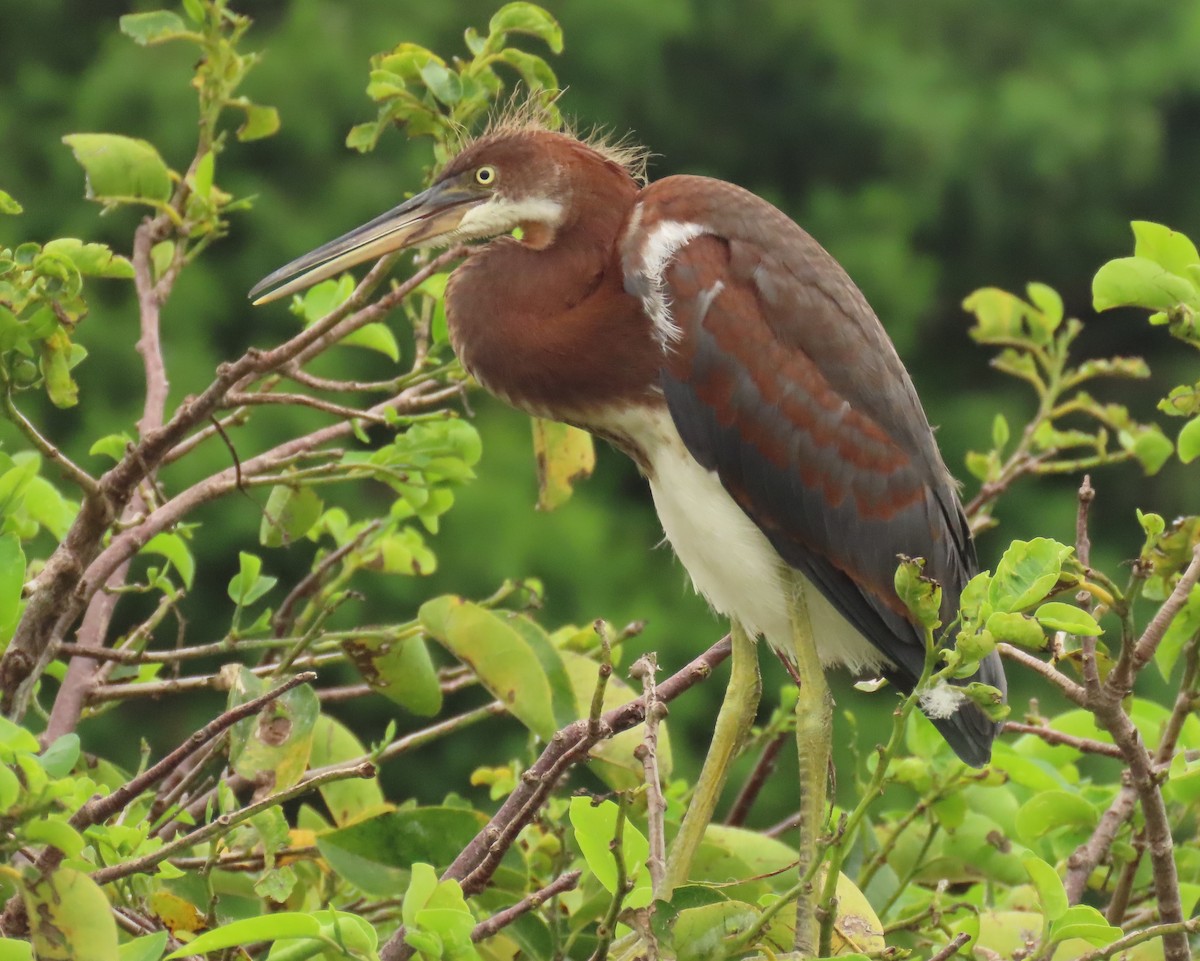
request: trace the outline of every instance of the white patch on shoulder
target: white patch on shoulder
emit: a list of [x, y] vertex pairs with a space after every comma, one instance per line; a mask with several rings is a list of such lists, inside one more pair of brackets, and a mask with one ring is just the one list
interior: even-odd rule
[[[704, 469], [687, 450], [667, 410], [632, 407], [605, 420], [604, 429], [629, 438], [645, 454], [654, 503], [667, 538], [688, 573], [695, 588], [716, 612], [739, 621], [750, 634], [763, 635], [772, 645], [790, 656], [792, 645], [787, 593], [790, 578], [786, 565], [758, 527], [726, 492], [715, 472]], [[820, 660], [827, 665], [844, 665], [856, 672], [878, 669], [887, 660], [841, 616], [818, 591], [801, 578]]]
[[563, 217], [563, 208], [561, 204], [547, 198], [530, 198], [518, 201], [509, 201], [495, 194], [488, 202], [469, 208], [452, 235], [453, 240], [464, 240], [481, 239], [509, 232], [521, 224], [536, 222], [555, 228], [561, 224]]
[[[648, 284], [648, 291], [643, 297], [643, 304], [653, 323], [655, 338], [664, 346], [677, 343], [683, 334], [671, 316], [671, 309], [664, 282], [664, 275], [667, 265], [679, 249], [695, 238], [708, 232], [706, 227], [696, 223], [665, 220], [654, 226], [649, 232], [640, 252], [642, 264], [641, 269]], [[639, 204], [631, 221], [630, 231], [640, 226], [641, 208]]]

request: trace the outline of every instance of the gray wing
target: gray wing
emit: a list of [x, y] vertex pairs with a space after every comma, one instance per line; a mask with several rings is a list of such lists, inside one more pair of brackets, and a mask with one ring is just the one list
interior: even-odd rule
[[[898, 554], [924, 557], [927, 574], [943, 585], [943, 622], [955, 617], [962, 588], [977, 569], [974, 548], [953, 480], [945, 467], [912, 383], [877, 318], [845, 272], [815, 241], [778, 210], [738, 187], [702, 178], [679, 177], [662, 180], [643, 192], [639, 228], [625, 240], [627, 286], [668, 307], [676, 341], [668, 346], [661, 381], [671, 415], [690, 453], [717, 477], [789, 565], [802, 572], [845, 618], [892, 662], [889, 679], [910, 692], [923, 671], [924, 642], [892, 587]], [[936, 723], [955, 751], [969, 764], [986, 764], [997, 726], [970, 703]], [[653, 277], [640, 253], [659, 224], [689, 222], [685, 210], [709, 231], [682, 243]], [[995, 654], [983, 662], [977, 679], [1004, 689], [1004, 674]]]

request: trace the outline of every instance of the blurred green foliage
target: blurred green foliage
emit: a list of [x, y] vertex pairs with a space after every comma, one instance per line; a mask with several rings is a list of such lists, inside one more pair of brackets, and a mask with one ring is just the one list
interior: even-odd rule
[[[615, 0], [611, 3], [547, 3], [562, 24], [568, 45], [553, 64], [569, 93], [564, 108], [581, 122], [631, 131], [657, 153], [651, 173], [705, 172], [738, 182], [781, 205], [840, 258], [872, 300], [914, 374], [951, 467], [961, 473], [971, 425], [1002, 411], [1015, 423], [1030, 413], [1022, 396], [989, 374], [965, 334], [964, 293], [985, 282], [1013, 289], [1036, 277], [1062, 290], [1070, 308], [1083, 308], [1091, 266], [1124, 245], [1127, 220], [1142, 215], [1186, 227], [1200, 219], [1200, 197], [1177, 187], [1200, 160], [1195, 118], [1200, 98], [1200, 3], [1164, 0], [1150, 17], [1136, 0], [965, 6], [956, 0], [933, 0], [916, 10], [877, 0], [820, 3]], [[394, 204], [418, 185], [434, 159], [424, 146], [385, 131], [375, 153], [361, 156], [343, 146], [349, 130], [375, 114], [365, 94], [367, 59], [406, 38], [440, 51], [464, 53], [462, 26], [488, 21], [491, 0], [394, 5], [349, 0], [256, 3], [249, 41], [270, 49], [245, 85], [251, 100], [277, 106], [283, 127], [273, 138], [241, 146], [223, 186], [237, 196], [256, 196], [254, 218], [232, 219], [229, 237], [184, 276], [165, 322], [174, 401], [205, 384], [218, 361], [277, 333], [278, 315], [247, 314], [243, 292], [268, 269]], [[434, 588], [482, 596], [506, 573], [542, 578], [551, 622], [605, 615], [615, 622], [647, 620], [646, 644], [676, 665], [719, 632], [666, 550], [650, 551], [660, 536], [642, 485], [624, 459], [603, 450], [597, 475], [565, 511], [537, 516], [527, 421], [479, 397], [479, 426], [488, 443], [484, 460], [437, 539], [442, 564], [432, 585], [390, 585], [372, 603], [403, 609]], [[0, 0], [0, 178], [26, 212], [20, 219], [0, 217], [0, 242], [68, 236], [125, 243], [135, 214], [123, 210], [97, 221], [97, 208], [80, 202], [80, 170], [61, 140], [64, 131], [109, 131], [152, 139], [170, 165], [183, 163], [195, 132], [195, 99], [186, 87], [193, 56], [182, 46], [149, 47], [134, 54], [112, 28], [117, 4]], [[133, 382], [109, 377], [132, 348], [128, 286], [97, 286], [87, 323], [112, 335], [89, 339], [92, 358], [78, 373], [89, 403], [45, 419], [70, 454], [89, 463], [85, 444], [131, 418], [142, 402]], [[188, 635], [197, 641], [225, 630], [205, 620], [236, 568], [236, 544], [252, 542], [259, 512], [210, 509], [203, 518], [215, 543], [229, 545], [224, 562], [214, 556], [188, 604]], [[1017, 490], [1007, 505], [1008, 535], [1048, 532], [1069, 540], [1071, 483]], [[1086, 350], [1142, 352], [1141, 331], [1119, 318], [1091, 323]], [[1133, 467], [1096, 478], [1106, 517], [1129, 516]], [[1136, 491], [1169, 511], [1185, 499], [1175, 464]], [[360, 377], [387, 375], [386, 360], [345, 351], [325, 372]], [[1155, 399], [1131, 387], [1116, 395], [1145, 415]], [[676, 711], [711, 716], [714, 687]], [[227, 464], [227, 451], [203, 451], [210, 469]], [[1175, 362], [1156, 344], [1152, 363], [1169, 371]], [[586, 581], [573, 576], [583, 557], [596, 572]], [[1001, 544], [984, 538], [984, 563]]]
[[[1200, 457], [1200, 384], [1176, 375], [1165, 336], [1147, 353], [1165, 375], [1141, 394], [1125, 383], [1147, 378], [1142, 360], [1108, 356], [1128, 348], [1128, 319], [1081, 322], [1092, 264], [1125, 245], [1124, 225], [1133, 209], [1187, 225], [1195, 203], [1171, 177], [1197, 158], [1186, 120], [1195, 111], [1200, 5], [1165, 3], [1152, 21], [1130, 2], [981, 8], [935, 0], [916, 12], [866, 0], [797, 8], [780, 0], [737, 7], [702, 1], [557, 5], [568, 39], [560, 76], [579, 89], [564, 103], [586, 120], [632, 128], [662, 156], [656, 172], [711, 172], [738, 181], [780, 204], [830, 246], [870, 295], [909, 361], [950, 460], [982, 481], [978, 526], [999, 522], [1009, 549], [965, 593], [956, 648], [932, 687], [908, 699], [882, 752], [865, 759], [848, 750], [824, 898], [839, 897], [843, 913], [828, 911], [821, 941], [829, 951], [882, 949], [843, 927], [849, 915], [920, 947], [994, 927], [982, 941], [996, 945], [1034, 925], [1051, 955], [1057, 943], [1111, 944], [1121, 933], [1091, 904], [1069, 906], [1056, 864], [1070, 866], [1117, 787], [1113, 759], [1141, 737], [1171, 771], [1160, 798], [1174, 825], [1194, 831], [1197, 732], [1186, 706], [1164, 707], [1153, 684], [1085, 711], [1030, 706], [1025, 736], [1000, 744], [991, 767], [967, 771], [915, 710], [1003, 642], [1039, 653], [1054, 644], [1052, 663], [1029, 659], [1060, 690], [1073, 676], [1055, 665], [1119, 677], [1137, 633], [1134, 604], [1165, 599], [1192, 560], [1196, 518], [1168, 523], [1156, 512], [1186, 503], [1180, 467]], [[436, 758], [406, 758], [398, 791], [370, 780], [370, 763], [386, 759], [400, 724], [416, 726], [455, 696], [456, 676], [438, 673], [426, 639], [436, 641], [477, 676], [485, 694], [541, 739], [632, 694], [618, 677], [607, 681], [592, 632], [567, 626], [551, 634], [524, 614], [495, 606], [545, 600], [547, 622], [648, 619], [644, 636], [604, 629], [602, 663], [655, 648], [664, 667], [675, 668], [720, 631], [664, 552], [642, 486], [622, 459], [603, 454], [597, 479], [556, 514], [537, 514], [528, 420], [482, 400], [475, 426], [457, 418], [376, 416], [355, 421], [354, 436], [371, 450], [337, 451], [325, 464], [291, 461], [145, 545], [111, 634], [143, 621], [150, 635], [185, 587], [178, 638], [283, 651], [271, 681], [232, 661], [219, 672], [231, 708], [262, 696], [302, 652], [350, 658], [375, 694], [341, 714], [359, 733], [325, 713], [306, 684], [232, 725], [229, 762], [245, 784], [284, 792], [315, 771], [325, 809], [246, 808], [222, 782], [210, 810], [226, 822], [202, 827], [178, 850], [221, 838], [263, 863], [205, 879], [164, 860], [177, 851], [146, 830], [154, 816], [148, 795], [131, 802], [139, 817], [67, 818], [100, 790], [127, 778], [112, 761], [134, 768], [139, 746], [128, 735], [137, 707], [81, 727], [84, 747], [105, 744], [93, 767], [79, 768], [80, 739], [67, 733], [47, 747], [8, 721], [0, 724], [0, 806], [17, 854], [61, 852], [64, 867], [28, 884], [17, 868], [4, 867], [5, 893], [22, 883], [29, 913], [111, 957], [119, 938], [100, 887], [107, 870], [145, 858], [124, 893], [166, 918], [175, 906], [213, 905], [181, 930], [213, 928], [173, 956], [243, 944], [301, 939], [271, 956], [372, 957], [378, 932], [366, 918], [327, 909], [346, 889], [392, 899], [406, 885], [399, 909], [411, 943], [424, 957], [472, 958], [475, 917], [457, 881], [436, 880], [485, 817], [452, 792], [491, 787], [492, 799], [515, 788], [528, 741], [515, 723], [479, 735], [481, 753], [460, 751], [462, 730], [500, 713], [487, 705], [461, 716]], [[213, 367], [251, 345], [292, 336], [278, 311], [252, 315], [242, 295], [270, 266], [394, 204], [450, 150], [448, 134], [480, 116], [505, 82], [554, 79], [540, 57], [506, 45], [510, 32], [560, 53], [559, 24], [535, 7], [507, 5], [484, 36], [462, 25], [487, 22], [491, 6], [467, 4], [399, 10], [302, 0], [255, 10], [264, 59], [234, 49], [250, 24], [220, 4], [183, 0], [186, 18], [171, 11], [122, 17], [122, 30], [141, 50], [113, 37], [112, 12], [99, 7], [24, 7], [0, 40], [0, 78], [16, 95], [0, 100], [0, 331], [10, 421], [14, 396], [90, 472], [129, 455], [125, 431], [142, 401], [128, 377], [132, 266], [121, 254], [136, 217], [130, 204], [167, 214], [181, 229], [171, 248], [150, 251], [155, 278], [204, 249], [162, 317], [173, 403], [211, 380]], [[649, 846], [627, 811], [644, 771], [631, 731], [594, 748], [593, 782], [626, 793], [600, 804], [554, 797], [475, 906], [496, 908], [570, 866], [591, 872], [562, 901], [564, 917], [512, 926], [515, 948], [537, 956], [610, 938], [624, 894], [631, 909], [651, 900], [643, 863]], [[717, 827], [680, 902], [661, 906], [654, 936], [688, 950], [715, 931], [786, 949], [791, 849], [766, 834]], [[1110, 260], [1092, 280], [1090, 307], [1152, 311], [1150, 323], [1198, 346], [1200, 254], [1184, 234], [1136, 221], [1133, 256]], [[54, 451], [1, 453], [0, 631], [14, 628], [19, 594], [77, 508], [50, 483]], [[987, 485], [1135, 463], [1156, 479], [1130, 486], [1118, 469], [1098, 476], [1092, 566], [1115, 571], [1124, 538], [1145, 536], [1126, 588], [1072, 557], [1075, 482], [1008, 495], [993, 519]], [[326, 377], [394, 379], [410, 332], [370, 323], [313, 367]], [[259, 451], [321, 419], [309, 409], [240, 424], [229, 447], [209, 443], [167, 486], [225, 467], [237, 451]], [[663, 732], [659, 771], [668, 780], [674, 757], [689, 775], [706, 742], [719, 684], [672, 705], [673, 753]], [[1154, 903], [1136, 823], [1111, 844], [1112, 860], [1079, 881], [1096, 901], [1112, 892], [1112, 867], [1137, 904]], [[1162, 680], [1197, 685], [1196, 587], [1151, 652]], [[902, 564], [897, 590], [929, 632], [931, 673], [938, 592]], [[970, 335], [999, 353], [991, 366], [1034, 387], [1036, 410], [995, 377], [983, 378], [958, 302], [975, 316]], [[307, 328], [350, 297], [352, 285], [328, 281], [292, 306]], [[794, 781], [785, 763], [754, 812], [761, 825], [794, 808]], [[214, 705], [168, 712], [146, 737], [181, 740]], [[107, 689], [158, 679], [175, 694], [162, 658], [113, 671]], [[847, 697], [839, 727], [888, 712], [896, 699]], [[298, 592], [272, 612], [280, 594], [321, 561], [307, 540], [325, 544], [330, 562], [308, 594]], [[415, 326], [432, 321], [444, 274], [404, 306]], [[1184, 910], [1200, 895], [1195, 844], [1181, 843]], [[997, 690], [979, 684], [952, 693], [1006, 715]], [[754, 749], [785, 733], [786, 710], [774, 710]], [[1048, 724], [1108, 761], [1036, 735]], [[685, 781], [669, 781], [668, 821], [683, 810]], [[148, 935], [124, 946], [158, 958], [166, 938]], [[82, 201], [75, 156], [108, 220]], [[454, 383], [434, 321], [434, 372]], [[864, 720], [858, 742], [870, 744], [887, 724]], [[1017, 287], [1031, 274], [1027, 301], [982, 281]], [[328, 485], [336, 479], [371, 479], [348, 494]], [[1074, 388], [1103, 375], [1102, 400]], [[1050, 598], [1081, 589], [1087, 608]], [[397, 904], [380, 903], [378, 920], [392, 924]]]

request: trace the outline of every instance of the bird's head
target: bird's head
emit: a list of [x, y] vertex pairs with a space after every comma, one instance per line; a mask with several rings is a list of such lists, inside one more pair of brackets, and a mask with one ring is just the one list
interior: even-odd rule
[[249, 294], [257, 305], [295, 293], [364, 261], [410, 247], [434, 247], [507, 235], [521, 227], [523, 243], [542, 248], [553, 241], [557, 229], [570, 217], [579, 168], [597, 164], [628, 178], [631, 172], [618, 149], [581, 141], [570, 135], [525, 127], [516, 129], [501, 128], [473, 142], [448, 163], [431, 187], [386, 213], [278, 269], [258, 283]]

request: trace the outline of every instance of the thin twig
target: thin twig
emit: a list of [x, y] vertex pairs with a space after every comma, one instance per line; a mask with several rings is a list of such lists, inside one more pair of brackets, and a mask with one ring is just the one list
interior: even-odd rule
[[1070, 735], [1043, 724], [1033, 724], [1011, 721], [1005, 721], [1004, 726], [1005, 733], [1023, 733], [1037, 736], [1048, 744], [1066, 746], [1081, 752], [1096, 754], [1119, 759], [1123, 757], [1121, 750], [1115, 745], [1093, 739]]
[[567, 891], [573, 890], [578, 884], [581, 874], [580, 870], [574, 870], [560, 876], [537, 891], [528, 895], [515, 904], [478, 923], [471, 931], [471, 941], [477, 943], [494, 935], [523, 915], [538, 908], [547, 901]]
[[1079, 956], [1075, 961], [1100, 961], [1117, 956], [1126, 950], [1144, 942], [1160, 937], [1165, 941], [1168, 936], [1182, 936], [1200, 932], [1200, 917], [1195, 917], [1190, 919], [1158, 924], [1132, 932], [1103, 947]]
[[376, 424], [386, 424], [387, 420], [381, 415], [327, 401], [300, 393], [274, 393], [230, 392], [222, 407], [233, 408], [268, 405], [280, 405], [303, 406], [349, 420], [363, 420]]
[[[177, 694], [200, 690], [228, 690], [228, 681], [219, 671], [213, 674], [171, 678], [160, 681], [110, 683], [97, 688], [91, 693], [88, 703], [95, 704], [124, 699], [158, 697], [169, 694]], [[297, 659], [292, 666], [299, 668], [314, 668], [344, 660], [344, 655], [339, 652], [309, 656]], [[256, 665], [246, 669], [260, 678], [276, 673], [276, 665]]]
[[662, 790], [658, 759], [658, 724], [667, 712], [666, 706], [659, 701], [656, 688], [657, 658], [655, 652], [648, 652], [632, 664], [629, 672], [631, 677], [641, 680], [646, 707], [645, 735], [633, 754], [642, 762], [646, 790], [648, 855], [647, 866], [654, 894], [659, 895], [665, 880], [666, 868], [665, 821], [666, 803]]
[[221, 836], [237, 825], [261, 812], [281, 805], [327, 783], [354, 778], [373, 778], [376, 772], [373, 764], [365, 762], [354, 768], [334, 770], [275, 793], [236, 811], [220, 816], [210, 823], [170, 842], [153, 852], [130, 861], [97, 870], [90, 875], [97, 884], [106, 884], [134, 874], [144, 873], [179, 852]]
[[1087, 695], [1085, 689], [1061, 673], [1053, 666], [1009, 644], [1001, 642], [997, 646], [997, 650], [1005, 657], [1016, 662], [1040, 675], [1052, 684], [1066, 697], [1081, 707], [1089, 708]]
[[954, 955], [971, 940], [971, 935], [967, 932], [962, 932], [945, 945], [937, 952], [929, 958], [929, 961], [946, 961]]
[[32, 422], [28, 420], [16, 406], [10, 394], [6, 392], [4, 396], [4, 408], [8, 417], [44, 457], [56, 465], [66, 478], [87, 494], [96, 495], [99, 491], [99, 482], [89, 473], [77, 465], [59, 448], [40, 433]]
[[294, 622], [293, 610], [300, 600], [315, 594], [330, 569], [348, 555], [361, 546], [363, 542], [381, 527], [382, 521], [377, 519], [368, 524], [352, 539], [321, 559], [316, 566], [297, 583], [284, 599], [271, 621], [272, 631], [275, 637], [281, 637], [290, 630]]
[[[1152, 659], [1167, 630], [1187, 601], [1191, 591], [1200, 579], [1200, 542], [1193, 549], [1190, 563], [1180, 577], [1171, 594], [1163, 603], [1143, 632], [1136, 644], [1132, 660], [1132, 670], [1135, 674]], [[1114, 682], [1111, 674], [1109, 681]], [[1119, 678], [1115, 683], [1120, 684]]]

